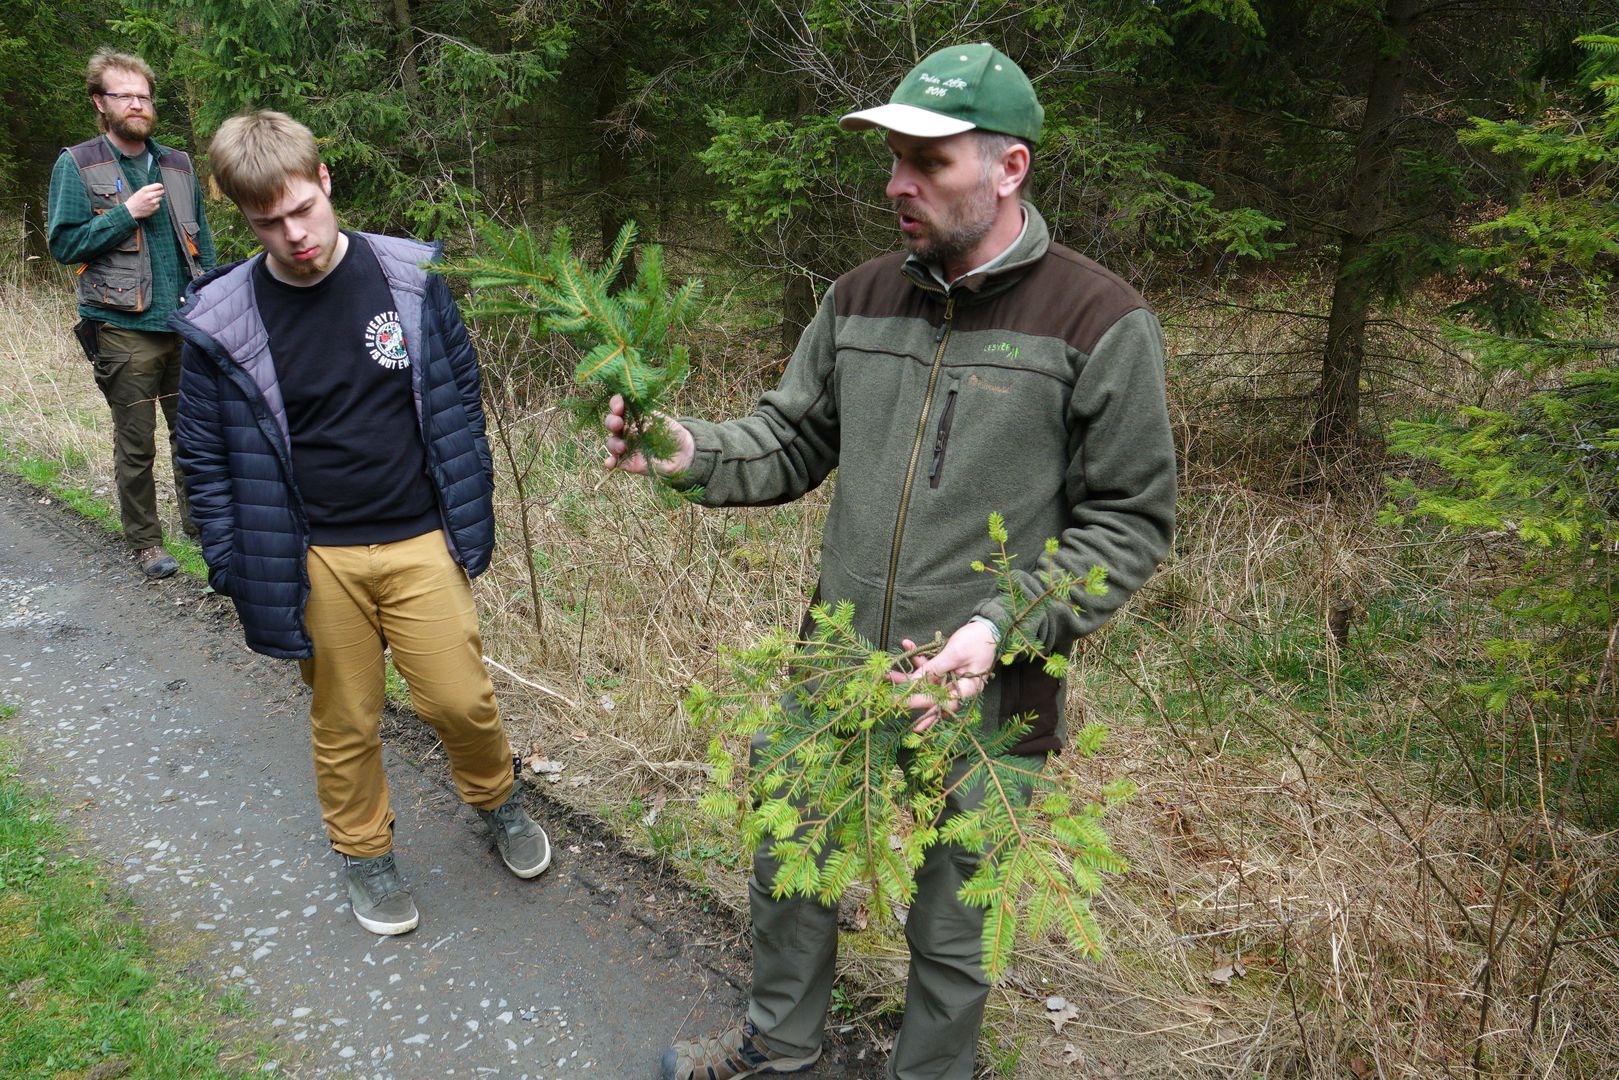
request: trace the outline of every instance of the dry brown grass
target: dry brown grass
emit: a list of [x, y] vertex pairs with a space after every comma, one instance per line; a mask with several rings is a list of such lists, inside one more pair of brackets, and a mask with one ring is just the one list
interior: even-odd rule
[[[14, 266], [0, 268], [0, 429], [5, 446], [60, 463], [74, 474], [76, 483], [116, 504], [111, 463], [111, 427], [104, 399], [96, 388], [90, 368], [68, 330], [77, 318], [66, 275], [53, 273], [49, 280], [54, 287], [42, 288], [38, 280], [24, 280]], [[160, 508], [170, 529], [180, 531], [168, 463], [164, 454], [158, 454]]]
[[[1185, 445], [1183, 524], [1175, 556], [1122, 617], [1085, 648], [1073, 684], [1073, 705], [1114, 732], [1100, 761], [1058, 761], [1085, 788], [1127, 773], [1142, 791], [1113, 818], [1112, 833], [1134, 868], [1097, 906], [1113, 950], [1100, 965], [1076, 962], [1054, 941], [1029, 942], [994, 997], [983, 1059], [986, 1074], [1026, 1078], [1441, 1077], [1478, 1075], [1569, 1080], [1619, 1076], [1616, 837], [1583, 832], [1530, 800], [1505, 801], [1506, 780], [1466, 754], [1455, 728], [1509, 723], [1474, 713], [1455, 688], [1491, 627], [1485, 597], [1496, 565], [1489, 544], [1402, 535], [1375, 525], [1377, 462], [1363, 484], [1320, 489], [1279, 432], [1300, 380], [1289, 318], [1201, 307], [1173, 313], [1174, 394]], [[574, 433], [557, 404], [565, 358], [492, 330], [481, 334], [499, 484], [500, 541], [494, 566], [477, 584], [486, 639], [515, 743], [565, 765], [549, 792], [601, 817], [729, 904], [742, 904], [742, 872], [725, 839], [693, 814], [704, 779], [701, 739], [689, 729], [678, 702], [692, 680], [716, 675], [719, 650], [796, 620], [813, 581], [824, 491], [791, 507], [716, 512], [663, 503], [639, 481], [601, 473], [599, 439]], [[0, 438], [77, 470], [88, 487], [108, 485], [104, 409], [68, 338], [66, 294], [0, 283]], [[707, 340], [682, 406], [699, 415], [735, 414], [773, 374], [773, 359], [741, 338]], [[874, 927], [846, 938], [845, 982], [856, 1017], [895, 999], [905, 960], [893, 928]], [[1360, 620], [1349, 648], [1333, 648], [1322, 628], [1329, 604], [1355, 601]], [[1045, 1016], [1050, 993], [1078, 1004], [1080, 1016], [1059, 1034]], [[1404, 338], [1408, 365], [1444, 363]], [[1446, 367], [1444, 394], [1454, 395], [1460, 370]], [[720, 370], [749, 372], [728, 384], [709, 381]], [[1247, 974], [1212, 982], [1234, 960]]]

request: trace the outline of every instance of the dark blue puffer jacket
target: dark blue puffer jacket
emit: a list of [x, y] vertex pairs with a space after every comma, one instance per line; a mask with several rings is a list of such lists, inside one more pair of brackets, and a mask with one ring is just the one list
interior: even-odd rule
[[[278, 658], [309, 658], [313, 652], [302, 618], [309, 591], [306, 564], [309, 530], [291, 468], [287, 418], [264, 327], [255, 302], [252, 270], [261, 255], [219, 269], [193, 282], [169, 323], [184, 339], [177, 429], [180, 461], [212, 588], [234, 600], [251, 649]], [[437, 493], [449, 550], [471, 577], [488, 567], [493, 547], [492, 462], [486, 437], [477, 362], [464, 326], [444, 280], [420, 265], [438, 257], [441, 249], [417, 241], [363, 234], [377, 255], [402, 320], [429, 473]]]

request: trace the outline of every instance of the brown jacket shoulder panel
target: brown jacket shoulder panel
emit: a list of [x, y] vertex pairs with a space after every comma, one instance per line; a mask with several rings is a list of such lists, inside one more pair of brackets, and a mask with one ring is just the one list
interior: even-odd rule
[[[983, 327], [1063, 340], [1082, 353], [1090, 353], [1099, 339], [1127, 313], [1149, 306], [1140, 293], [1112, 271], [1064, 246], [1052, 244], [1045, 255], [1030, 265], [1010, 267], [1004, 273], [1017, 279], [1010, 287], [957, 291], [964, 301], [957, 309], [956, 326], [962, 330]], [[932, 317], [929, 312], [943, 301], [942, 293], [920, 287], [902, 272], [907, 255], [895, 252], [868, 261], [837, 279], [834, 291], [837, 316]]]
[[927, 304], [940, 302], [940, 293], [930, 293], [914, 284], [903, 272], [906, 255], [901, 251], [877, 257], [862, 264], [836, 279], [834, 290], [837, 317], [868, 316], [888, 318], [916, 314]]
[[[1053, 244], [1043, 258], [1028, 268], [1013, 268], [1010, 273], [1022, 272], [1025, 277], [1014, 286], [989, 298], [984, 314], [996, 327], [1042, 337], [1060, 338], [1082, 353], [1092, 353], [1097, 341], [1126, 314], [1148, 306], [1146, 300], [1124, 280], [1100, 264], [1061, 245]], [[963, 328], [976, 314], [964, 311]]]

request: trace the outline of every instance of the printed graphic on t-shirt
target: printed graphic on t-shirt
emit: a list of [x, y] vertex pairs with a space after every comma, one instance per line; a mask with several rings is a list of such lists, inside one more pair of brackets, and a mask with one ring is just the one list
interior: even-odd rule
[[387, 311], [372, 318], [366, 326], [365, 334], [367, 348], [372, 358], [381, 366], [391, 369], [399, 369], [409, 366], [408, 355], [406, 351], [403, 330], [398, 313], [394, 311]]

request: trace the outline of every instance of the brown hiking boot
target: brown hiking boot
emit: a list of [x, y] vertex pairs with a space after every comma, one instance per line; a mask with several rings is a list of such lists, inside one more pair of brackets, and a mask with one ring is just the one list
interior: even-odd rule
[[677, 1043], [664, 1052], [661, 1062], [661, 1080], [741, 1080], [745, 1077], [787, 1074], [808, 1070], [821, 1055], [819, 1047], [808, 1056], [794, 1057], [777, 1052], [764, 1045], [752, 1021], [744, 1019], [740, 1025], [720, 1034]]
[[180, 568], [178, 563], [160, 544], [134, 551], [133, 556], [139, 568], [144, 575], [152, 579], [168, 578]]

